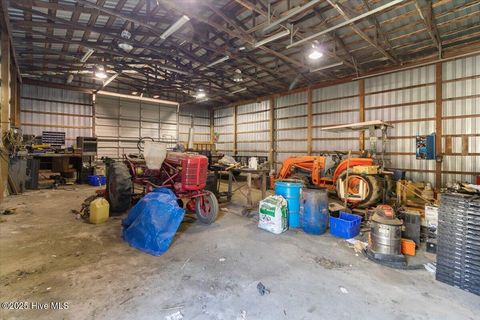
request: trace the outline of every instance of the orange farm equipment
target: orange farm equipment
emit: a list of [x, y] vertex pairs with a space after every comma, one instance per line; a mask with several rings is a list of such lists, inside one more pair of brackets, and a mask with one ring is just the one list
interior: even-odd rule
[[351, 205], [360, 208], [366, 208], [376, 204], [385, 198], [392, 185], [391, 174], [385, 171], [383, 167], [384, 163], [384, 159], [386, 136], [386, 129], [392, 126], [382, 121], [371, 121], [362, 123], [326, 128], [326, 130], [337, 131], [369, 130], [370, 135], [378, 129], [382, 130], [382, 148], [380, 160], [375, 159], [377, 154], [375, 148], [376, 144], [376, 140], [370, 139], [372, 149], [368, 151], [368, 157], [360, 158], [345, 158], [338, 152], [329, 155], [311, 156], [295, 156], [285, 159], [276, 179], [295, 179], [303, 181], [306, 186], [321, 187], [336, 190], [337, 194], [342, 201], [346, 201]]

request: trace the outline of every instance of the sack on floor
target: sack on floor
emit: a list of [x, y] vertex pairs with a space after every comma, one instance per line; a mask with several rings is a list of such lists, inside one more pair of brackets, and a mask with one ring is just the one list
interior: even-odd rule
[[122, 221], [123, 228], [123, 239], [127, 241], [131, 246], [153, 255], [158, 256], [167, 251], [184, 217], [185, 210], [179, 207], [175, 194], [170, 190], [166, 188], [157, 188], [142, 198], [129, 212], [128, 216]]
[[270, 196], [261, 201], [259, 205], [259, 218], [258, 227], [262, 229], [266, 230], [275, 234], [280, 234], [288, 229], [287, 218], [287, 203], [285, 199], [281, 196], [274, 195], [276, 196]]

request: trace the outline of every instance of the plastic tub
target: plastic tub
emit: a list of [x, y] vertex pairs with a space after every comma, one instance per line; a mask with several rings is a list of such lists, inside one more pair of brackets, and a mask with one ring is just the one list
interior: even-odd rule
[[93, 186], [98, 186], [105, 185], [106, 183], [106, 178], [105, 176], [90, 175], [87, 179], [89, 184]]
[[340, 212], [340, 218], [330, 217], [330, 233], [335, 236], [341, 238], [348, 239], [352, 238], [356, 236], [360, 233], [360, 228], [362, 217], [357, 215], [351, 214], [344, 212]]
[[287, 201], [288, 217], [289, 227], [296, 228], [301, 227], [300, 212], [301, 196], [301, 192], [303, 184], [299, 182], [285, 181], [275, 181], [275, 195], [280, 195], [284, 197]]

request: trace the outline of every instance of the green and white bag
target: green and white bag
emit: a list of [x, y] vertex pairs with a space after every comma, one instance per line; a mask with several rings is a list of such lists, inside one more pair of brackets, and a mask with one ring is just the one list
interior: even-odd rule
[[287, 208], [287, 202], [282, 196], [276, 195], [274, 196], [270, 196], [259, 202], [259, 218], [258, 227], [262, 229], [266, 230], [275, 234], [280, 234], [288, 229]]

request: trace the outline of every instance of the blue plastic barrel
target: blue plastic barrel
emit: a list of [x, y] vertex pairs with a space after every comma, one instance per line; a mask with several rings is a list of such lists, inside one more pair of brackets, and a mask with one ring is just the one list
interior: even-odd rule
[[289, 227], [297, 228], [301, 226], [300, 215], [301, 193], [302, 188], [303, 184], [299, 182], [281, 181], [276, 181], [274, 190], [276, 195], [280, 195], [284, 197], [287, 202]]
[[328, 195], [326, 190], [318, 189], [303, 189], [302, 193], [303, 209], [303, 231], [309, 234], [320, 235], [326, 232], [328, 225], [329, 218], [328, 207]]

